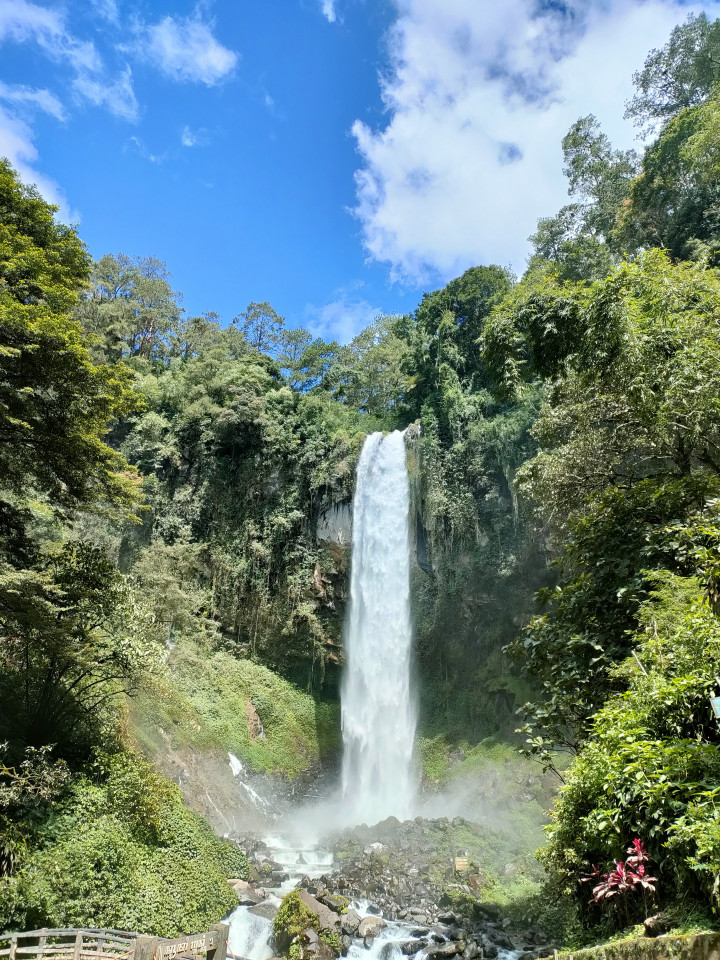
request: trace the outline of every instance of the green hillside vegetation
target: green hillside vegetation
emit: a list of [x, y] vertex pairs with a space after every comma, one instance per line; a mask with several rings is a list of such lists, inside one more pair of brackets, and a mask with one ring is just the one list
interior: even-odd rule
[[[253, 770], [282, 774], [290, 778], [319, 768], [319, 761], [339, 748], [338, 706], [335, 702], [318, 701], [257, 662], [238, 659], [223, 651], [211, 652], [188, 641], [170, 655], [170, 676], [159, 677], [139, 693], [131, 703], [132, 729], [147, 754], [156, 758], [169, 747], [179, 749], [188, 746], [202, 751], [220, 748], [225, 753], [232, 752]], [[246, 717], [249, 703], [262, 719], [263, 737], [252, 736]], [[169, 733], [169, 741], [157, 735], [160, 729]]]

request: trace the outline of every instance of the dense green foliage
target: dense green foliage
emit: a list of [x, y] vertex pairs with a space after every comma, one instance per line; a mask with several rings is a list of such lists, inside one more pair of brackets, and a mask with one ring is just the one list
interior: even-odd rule
[[[658, 878], [658, 896], [665, 902], [674, 900], [680, 891], [688, 898], [711, 903], [717, 896], [717, 873], [720, 860], [720, 819], [717, 804], [720, 769], [720, 737], [708, 706], [708, 697], [714, 693], [720, 650], [720, 622], [708, 607], [697, 581], [667, 573], [655, 575], [655, 588], [639, 612], [639, 630], [632, 638], [634, 656], [616, 665], [614, 673], [624, 690], [611, 696], [593, 718], [583, 750], [571, 768], [560, 794], [543, 859], [568, 895], [576, 895], [578, 878], [589, 873], [588, 864], [607, 864], [623, 858], [624, 848], [632, 837], [643, 837], [653, 860], [652, 871]], [[612, 927], [614, 918], [584, 903], [583, 913]], [[642, 902], [633, 903], [634, 917], [641, 919]]]
[[153, 772], [145, 762], [125, 754], [99, 758], [87, 776], [75, 779], [47, 818], [35, 827], [34, 848], [13, 877], [0, 885], [0, 925], [14, 929], [32, 929], [40, 926], [114, 928], [176, 937], [188, 929], [202, 930], [225, 915], [238, 901], [225, 878], [247, 875], [247, 860], [237, 848], [216, 838], [206, 822], [184, 808], [179, 789]]
[[[598, 135], [585, 138], [583, 164], [595, 173], [595, 184], [625, 184], [603, 194], [610, 198], [606, 219], [600, 193], [564, 247], [543, 245], [547, 230], [535, 236], [536, 255], [526, 277], [492, 313], [480, 342], [496, 395], [519, 400], [544, 386], [544, 401], [531, 433], [539, 449], [517, 472], [518, 489], [532, 504], [556, 557], [557, 583], [538, 595], [543, 608], [508, 650], [529, 675], [542, 682], [542, 696], [524, 706], [525, 753], [555, 770], [558, 749], [576, 757], [559, 775], [563, 781], [543, 857], [554, 892], [575, 901], [579, 924], [606, 932], [641, 919], [656, 905], [717, 910], [720, 871], [717, 790], [720, 736], [708, 705], [719, 671], [717, 509], [719, 486], [720, 280], [717, 273], [716, 47], [719, 27], [700, 16], [675, 29], [666, 48], [651, 53], [628, 111], [644, 123], [661, 122], [661, 132], [640, 157], [635, 177], [613, 179], [623, 161]], [[650, 872], [658, 877], [655, 901], [630, 896], [591, 905], [590, 886], [579, 881], [612, 868], [635, 838], [644, 840], [651, 856]], [[568, 164], [571, 192], [577, 165]], [[578, 143], [582, 122], [569, 135]]]

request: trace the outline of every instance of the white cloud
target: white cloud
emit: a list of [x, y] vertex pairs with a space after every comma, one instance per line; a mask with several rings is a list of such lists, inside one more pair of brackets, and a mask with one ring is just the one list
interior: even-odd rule
[[310, 333], [315, 337], [320, 337], [328, 341], [336, 340], [342, 344], [350, 342], [359, 332], [370, 324], [383, 312], [380, 308], [372, 306], [369, 302], [357, 297], [346, 291], [338, 291], [338, 299], [321, 306], [307, 304], [304, 310], [304, 321]]
[[16, 43], [36, 42], [49, 57], [56, 60], [67, 60], [79, 71], [99, 71], [102, 66], [100, 58], [92, 42], [79, 40], [70, 34], [66, 28], [63, 17], [58, 10], [38, 5], [26, 0], [0, 0], [0, 41], [9, 40]]
[[163, 72], [177, 80], [198, 81], [210, 86], [222, 81], [233, 71], [239, 56], [233, 51], [225, 47], [215, 38], [207, 25], [196, 19], [175, 19], [168, 16], [155, 25], [143, 28], [139, 50], [142, 55], [155, 63]]
[[[108, 79], [103, 63], [92, 42], [79, 40], [68, 30], [64, 18], [59, 11], [24, 0], [0, 0], [0, 42], [35, 43], [51, 60], [68, 62], [75, 74], [72, 84], [77, 94], [94, 105], [107, 107], [113, 114], [131, 121], [137, 119], [138, 108], [131, 80], [131, 72], [128, 67], [115, 79]], [[109, 12], [114, 8], [114, 0], [99, 0]]]
[[533, 0], [400, 0], [399, 14], [389, 39], [391, 75], [380, 82], [389, 117], [383, 129], [373, 130], [358, 120], [352, 128], [363, 165], [356, 173], [357, 204], [354, 210], [362, 225], [365, 247], [372, 258], [389, 263], [392, 276], [420, 282], [444, 280], [479, 262], [500, 262], [522, 270], [528, 250], [527, 240], [540, 216], [551, 215], [567, 200], [560, 141], [576, 117], [593, 112], [618, 146], [630, 146], [635, 132], [623, 119], [624, 101], [632, 94], [631, 73], [641, 66], [649, 49], [664, 44], [673, 26], [694, 10], [720, 13], [719, 0], [709, 0], [689, 7], [680, 0], [569, 0], [570, 16], [563, 16], [556, 6], [543, 8]]
[[78, 214], [70, 209], [66, 197], [57, 183], [37, 170], [35, 165], [38, 158], [38, 153], [33, 140], [32, 130], [26, 123], [10, 112], [0, 104], [0, 157], [6, 157], [17, 172], [22, 182], [35, 186], [47, 201], [59, 207], [59, 218], [65, 222], [77, 222], [79, 218]]
[[65, 120], [65, 115], [62, 103], [54, 94], [45, 89], [32, 88], [21, 85], [9, 85], [0, 81], [0, 100], [9, 103], [18, 105], [22, 104], [33, 106], [61, 121]]
[[322, 0], [321, 4], [322, 12], [329, 22], [334, 23], [337, 19], [337, 13], [335, 7], [335, 0]]
[[142, 158], [154, 164], [160, 164], [164, 163], [167, 157], [167, 153], [159, 154], [155, 154], [148, 150], [143, 141], [137, 136], [131, 136], [128, 141], [132, 143]]
[[132, 71], [128, 66], [115, 81], [111, 82], [86, 73], [79, 75], [73, 83], [74, 89], [83, 97], [96, 106], [104, 106], [114, 115], [130, 121], [137, 120], [139, 112], [138, 104], [132, 85]]
[[116, 0], [91, 0], [93, 6], [97, 14], [111, 23], [117, 24], [119, 21], [119, 10]]
[[197, 143], [197, 139], [196, 135], [192, 132], [188, 126], [185, 126], [181, 134], [181, 142], [183, 146], [188, 147], [194, 147]]

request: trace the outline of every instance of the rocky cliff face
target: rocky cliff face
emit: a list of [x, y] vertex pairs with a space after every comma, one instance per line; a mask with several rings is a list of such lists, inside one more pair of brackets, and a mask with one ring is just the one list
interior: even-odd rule
[[[412, 594], [415, 658], [421, 694], [421, 732], [430, 735], [446, 733], [450, 739], [476, 739], [515, 728], [515, 709], [532, 694], [501, 651], [515, 637], [534, 612], [534, 593], [551, 581], [547, 547], [503, 474], [492, 489], [474, 492], [472, 516], [460, 530], [447, 525], [439, 514], [437, 494], [438, 471], [448, 467], [437, 462], [437, 451], [423, 443], [419, 424], [412, 424], [406, 432], [411, 493]], [[352, 538], [352, 502], [348, 500], [322, 509], [315, 527], [315, 543], [325, 551], [329, 564], [314, 570], [314, 591], [324, 608], [337, 616], [337, 636], [327, 646], [329, 664], [342, 665], [342, 624], [349, 593], [349, 572]]]

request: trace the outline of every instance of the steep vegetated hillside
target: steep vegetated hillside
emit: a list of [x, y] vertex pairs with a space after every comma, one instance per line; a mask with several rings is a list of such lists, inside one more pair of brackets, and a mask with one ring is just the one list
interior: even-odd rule
[[[6, 755], [0, 773], [0, 924], [138, 926], [167, 934], [216, 920], [229, 905], [222, 878], [245, 868], [238, 850], [217, 840], [141, 753], [184, 786], [186, 800], [223, 831], [236, 829], [223, 808], [234, 790], [227, 754], [253, 770], [289, 779], [312, 776], [338, 754], [338, 698], [354, 472], [364, 437], [373, 430], [407, 429], [414, 532], [413, 608], [421, 707], [421, 750], [428, 780], [446, 777], [451, 759], [480, 764], [484, 738], [516, 743], [562, 783], [542, 857], [549, 876], [539, 907], [570, 944], [611, 934], [661, 907], [667, 923], [712, 924], [720, 881], [719, 734], [708, 704], [719, 672], [720, 450], [719, 103], [720, 25], [698, 15], [679, 27], [635, 77], [637, 94], [627, 108], [648, 137], [643, 152], [614, 150], [593, 116], [578, 119], [562, 142], [571, 203], [538, 223], [528, 270], [520, 280], [498, 266], [477, 266], [423, 299], [412, 316], [382, 316], [347, 345], [325, 342], [288, 325], [267, 302], [254, 302], [228, 323], [213, 315], [185, 318], [162, 261], [109, 255], [92, 264], [74, 231], [56, 224], [50, 207], [0, 164], [0, 738]], [[199, 861], [210, 886], [198, 908], [183, 894]], [[188, 867], [169, 875], [162, 863], [167, 850]], [[76, 886], [63, 885], [69, 863]]]

